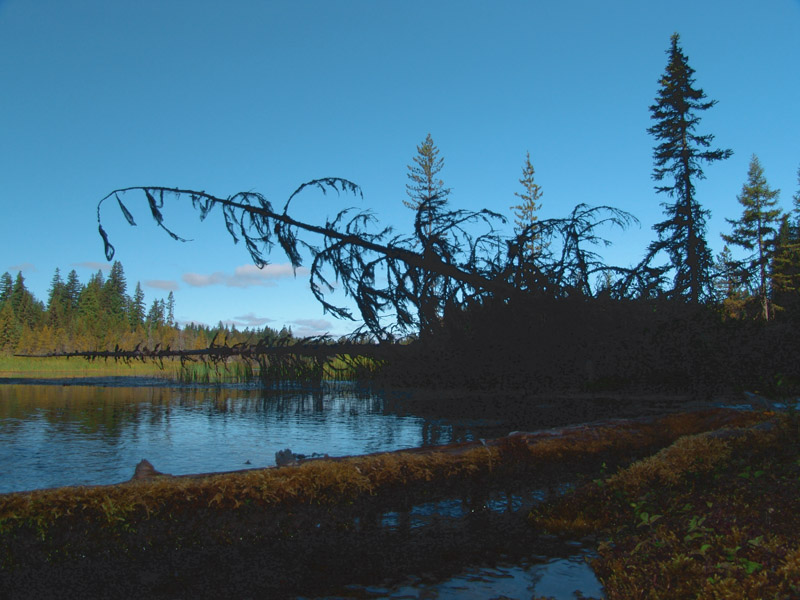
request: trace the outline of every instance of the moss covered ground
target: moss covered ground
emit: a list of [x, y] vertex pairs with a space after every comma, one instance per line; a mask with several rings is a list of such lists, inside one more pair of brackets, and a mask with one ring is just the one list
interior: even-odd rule
[[599, 556], [592, 565], [603, 584], [608, 600], [669, 599], [800, 599], [800, 422], [796, 415], [780, 415], [749, 429], [713, 431], [683, 437], [651, 456], [638, 461], [611, 475], [594, 479], [551, 504], [541, 506], [529, 516], [534, 527], [566, 536], [577, 536], [589, 532], [600, 536]]

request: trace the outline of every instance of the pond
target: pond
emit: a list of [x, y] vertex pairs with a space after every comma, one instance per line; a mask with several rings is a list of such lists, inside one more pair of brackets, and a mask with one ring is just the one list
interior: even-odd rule
[[[145, 457], [161, 471], [177, 475], [273, 466], [277, 451], [289, 448], [295, 453], [337, 456], [385, 451], [422, 445], [431, 429], [421, 417], [386, 413], [381, 395], [342, 384], [315, 390], [289, 386], [279, 390], [266, 390], [244, 385], [210, 386], [183, 386], [140, 378], [108, 378], [83, 380], [37, 381], [0, 385], [0, 493], [69, 485], [111, 484], [131, 479], [135, 465]], [[446, 443], [453, 437], [445, 425], [435, 427], [439, 443]]]
[[[131, 479], [136, 464], [144, 457], [160, 471], [176, 475], [274, 466], [276, 453], [287, 448], [298, 454], [339, 456], [361, 454], [503, 436], [514, 430], [532, 430], [590, 421], [610, 416], [632, 416], [643, 412], [641, 404], [600, 399], [538, 403], [513, 402], [493, 394], [428, 394], [366, 389], [347, 383], [326, 384], [316, 388], [290, 384], [268, 390], [254, 384], [182, 385], [162, 379], [137, 377], [59, 379], [0, 379], [0, 493], [70, 485], [113, 484]], [[662, 403], [648, 407], [658, 413], [681, 407]]]
[[[414, 394], [367, 389], [343, 382], [315, 388], [292, 385], [269, 389], [243, 384], [207, 386], [175, 384], [161, 379], [115, 377], [54, 380], [0, 379], [0, 493], [70, 485], [111, 484], [129, 480], [137, 463], [145, 457], [160, 471], [176, 475], [274, 466], [276, 453], [287, 448], [299, 454], [353, 455], [502, 436], [513, 430], [534, 430], [614, 416], [632, 416], [643, 413], [642, 405], [605, 400], [599, 403], [558, 401], [521, 404], [483, 394], [470, 398], [443, 394], [437, 403]], [[452, 598], [485, 597], [530, 597], [533, 593], [572, 599], [574, 590], [601, 598], [602, 588], [584, 559], [589, 548], [578, 546], [544, 556], [531, 553], [504, 563], [463, 565], [463, 570], [442, 575], [409, 574], [409, 580], [386, 582], [384, 587], [356, 583], [330, 597]], [[658, 412], [680, 408], [671, 404], [650, 407]]]

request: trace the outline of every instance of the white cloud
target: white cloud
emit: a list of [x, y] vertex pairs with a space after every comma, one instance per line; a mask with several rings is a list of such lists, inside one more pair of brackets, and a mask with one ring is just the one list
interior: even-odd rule
[[27, 262], [14, 265], [8, 266], [8, 271], [11, 272], [17, 271], [18, 272], [31, 271], [36, 272], [37, 270], [34, 264]]
[[110, 271], [112, 266], [110, 263], [97, 262], [91, 261], [83, 261], [85, 262], [72, 263], [71, 267], [72, 266], [82, 267], [93, 270]]
[[203, 287], [220, 283], [224, 277], [224, 273], [219, 272], [209, 275], [204, 275], [193, 273], [186, 273], [182, 275], [182, 280], [189, 285], [195, 287]]
[[179, 286], [177, 282], [170, 280], [147, 280], [143, 283], [149, 287], [170, 291], [175, 291], [179, 289]]
[[317, 336], [329, 333], [332, 327], [332, 323], [323, 319], [298, 319], [291, 322], [293, 335], [300, 337]]
[[[182, 276], [182, 280], [189, 285], [195, 287], [202, 287], [214, 285], [223, 285], [227, 287], [238, 287], [245, 288], [253, 286], [276, 286], [275, 280], [287, 277], [294, 276], [294, 272], [290, 264], [283, 264], [270, 264], [261, 269], [254, 265], [243, 265], [235, 268], [233, 274], [226, 273], [219, 271], [210, 274], [186, 273]], [[297, 274], [303, 274], [309, 271], [304, 268], [297, 268]]]
[[249, 327], [260, 327], [274, 320], [269, 318], [263, 317], [258, 317], [252, 312], [245, 315], [239, 316], [234, 317], [238, 325], [243, 325]]

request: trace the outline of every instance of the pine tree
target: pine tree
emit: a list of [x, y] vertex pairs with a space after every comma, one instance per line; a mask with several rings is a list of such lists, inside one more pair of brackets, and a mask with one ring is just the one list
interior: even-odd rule
[[737, 221], [726, 219], [733, 227], [732, 234], [720, 236], [727, 242], [753, 252], [741, 263], [749, 281], [755, 280], [757, 293], [762, 309], [762, 315], [766, 321], [770, 318], [769, 283], [768, 267], [774, 254], [777, 233], [776, 229], [781, 213], [776, 207], [780, 190], [771, 190], [768, 185], [761, 165], [757, 157], [753, 154], [748, 171], [748, 179], [737, 199], [744, 208], [741, 219]]
[[[528, 152], [526, 156], [526, 160], [522, 170], [522, 177], [519, 181], [525, 190], [521, 193], [515, 191], [515, 195], [521, 200], [520, 204], [511, 207], [514, 212], [516, 229], [519, 234], [536, 223], [538, 219], [537, 212], [542, 206], [539, 202], [543, 194], [541, 188], [534, 180], [535, 171]], [[540, 238], [534, 235], [525, 246], [531, 259], [539, 256], [543, 250]]]
[[730, 248], [726, 244], [721, 252], [716, 258], [714, 284], [717, 300], [721, 303], [724, 316], [734, 318], [742, 318], [745, 314], [747, 299], [744, 276], [740, 262], [734, 260]]
[[144, 324], [145, 312], [145, 301], [144, 293], [139, 282], [137, 282], [134, 293], [130, 303], [129, 314], [129, 320], [132, 329]]
[[10, 297], [13, 287], [14, 282], [11, 276], [8, 272], [4, 272], [2, 276], [0, 276], [0, 307]]
[[47, 308], [47, 322], [55, 331], [67, 325], [68, 318], [67, 312], [66, 289], [63, 280], [61, 279], [60, 270], [56, 268], [48, 293]]
[[794, 207], [790, 214], [784, 214], [781, 218], [781, 222], [776, 239], [775, 249], [771, 269], [773, 296], [773, 303], [776, 307], [784, 309], [793, 309], [800, 306], [800, 168], [798, 168], [798, 191], [793, 197]]
[[0, 352], [9, 353], [14, 351], [21, 333], [21, 328], [15, 316], [12, 308], [10, 302], [3, 302], [0, 306]]
[[[412, 159], [416, 165], [408, 165], [408, 176], [410, 183], [406, 186], [409, 199], [403, 201], [406, 206], [415, 210], [415, 233], [422, 245], [422, 254], [427, 255], [440, 253], [447, 245], [437, 232], [436, 224], [441, 222], [440, 218], [447, 203], [450, 190], [438, 176], [444, 165], [444, 159], [438, 157], [439, 151], [429, 133], [423, 143], [417, 146], [417, 155]], [[428, 333], [441, 316], [440, 298], [446, 297], [445, 280], [426, 270], [419, 270], [413, 285], [417, 302], [420, 330]]]
[[444, 165], [444, 158], [438, 158], [439, 150], [434, 143], [429, 132], [423, 143], [417, 146], [417, 154], [412, 160], [417, 164], [408, 166], [408, 177], [411, 183], [406, 186], [409, 199], [403, 201], [404, 205], [416, 211], [422, 230], [426, 236], [430, 236], [437, 211], [446, 204], [450, 189], [444, 187], [444, 182], [437, 177]]
[[73, 268], [68, 275], [65, 286], [66, 292], [66, 298], [68, 303], [68, 307], [71, 313], [74, 313], [77, 309], [82, 286], [78, 277], [77, 273]]
[[59, 302], [64, 291], [64, 284], [60, 274], [60, 269], [56, 267], [53, 278], [52, 278], [50, 287], [48, 291], [47, 309], [49, 313], [53, 307], [54, 303]]
[[114, 329], [119, 329], [121, 324], [126, 320], [125, 310], [127, 305], [126, 286], [127, 286], [122, 265], [119, 261], [115, 261], [112, 266], [109, 276], [103, 285], [102, 296], [102, 302], [105, 315], [110, 321], [107, 327]]
[[166, 305], [166, 324], [170, 327], [174, 327], [175, 325], [174, 313], [175, 303], [174, 295], [172, 291], [170, 291], [167, 298]]
[[15, 280], [9, 298], [10, 304], [16, 319], [22, 326], [26, 326], [32, 328], [36, 327], [42, 320], [44, 313], [44, 307], [42, 303], [36, 300], [34, 296], [28, 291], [24, 284], [24, 278], [19, 271]]
[[675, 271], [674, 288], [676, 295], [687, 298], [695, 305], [710, 292], [712, 257], [705, 239], [706, 220], [711, 213], [702, 209], [696, 198], [694, 181], [705, 178], [699, 163], [710, 163], [730, 157], [732, 150], [707, 150], [713, 141], [714, 135], [698, 135], [694, 132], [701, 119], [696, 113], [713, 107], [717, 101], [705, 101], [706, 96], [702, 89], [694, 89], [694, 72], [679, 45], [679, 37], [676, 32], [671, 38], [671, 46], [667, 52], [669, 59], [665, 74], [660, 79], [660, 87], [655, 104], [650, 107], [651, 117], [657, 123], [646, 130], [659, 142], [654, 149], [655, 166], [652, 177], [659, 182], [671, 175], [673, 182], [655, 187], [657, 193], [666, 193], [675, 201], [662, 203], [667, 219], [653, 226], [659, 238], [649, 246], [649, 256], [663, 250], [669, 255], [672, 267]]
[[163, 299], [155, 299], [152, 303], [146, 318], [146, 324], [149, 329], [152, 330], [162, 326], [165, 324], [165, 304]]
[[[104, 280], [101, 270], [91, 276], [88, 282], [81, 290], [78, 302], [78, 313], [82, 332], [81, 341], [82, 346], [86, 349], [96, 349], [102, 346], [105, 338], [105, 332], [102, 302]], [[88, 347], [82, 345], [86, 343], [90, 343]]]

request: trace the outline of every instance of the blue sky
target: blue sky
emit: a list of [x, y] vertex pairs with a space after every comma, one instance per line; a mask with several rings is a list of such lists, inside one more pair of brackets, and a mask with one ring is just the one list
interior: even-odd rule
[[[800, 155], [800, 0], [641, 2], [551, 2], [211, 1], [0, 0], [0, 272], [21, 270], [30, 290], [44, 300], [55, 268], [77, 270], [83, 282], [106, 263], [95, 220], [96, 202], [115, 187], [157, 185], [202, 189], [222, 197], [245, 189], [261, 192], [279, 206], [301, 182], [324, 176], [341, 176], [361, 185], [365, 199], [306, 193], [296, 205], [296, 216], [317, 222], [347, 206], [372, 209], [384, 223], [408, 232], [413, 213], [403, 206], [408, 165], [426, 134], [431, 133], [446, 163], [441, 175], [456, 206], [474, 209], [488, 207], [510, 216], [526, 151], [530, 151], [543, 196], [542, 218], [564, 216], [578, 203], [609, 204], [635, 214], [642, 226], [611, 235], [614, 246], [602, 252], [609, 262], [623, 266], [638, 263], [662, 215], [651, 177], [653, 140], [646, 132], [672, 32], [678, 31], [699, 85], [720, 104], [703, 114], [699, 133], [714, 133], [716, 146], [735, 150], [732, 159], [709, 166], [698, 188], [700, 203], [712, 212], [707, 238], [715, 252], [721, 250], [720, 232], [730, 231], [725, 219], [742, 214], [736, 197], [744, 183], [751, 154], [757, 154], [784, 210], [792, 206]], [[155, 227], [142, 198], [127, 197], [139, 227], [129, 228], [117, 210], [104, 210], [104, 223], [124, 267], [130, 290], [140, 280], [149, 302], [174, 290], [178, 320], [292, 328], [296, 333], [347, 333], [353, 326], [322, 314], [301, 272], [295, 279], [279, 253], [265, 272], [255, 272], [244, 247], [232, 244], [218, 214], [201, 224], [189, 207], [177, 205], [166, 212], [168, 225], [192, 243], [176, 243]]]

